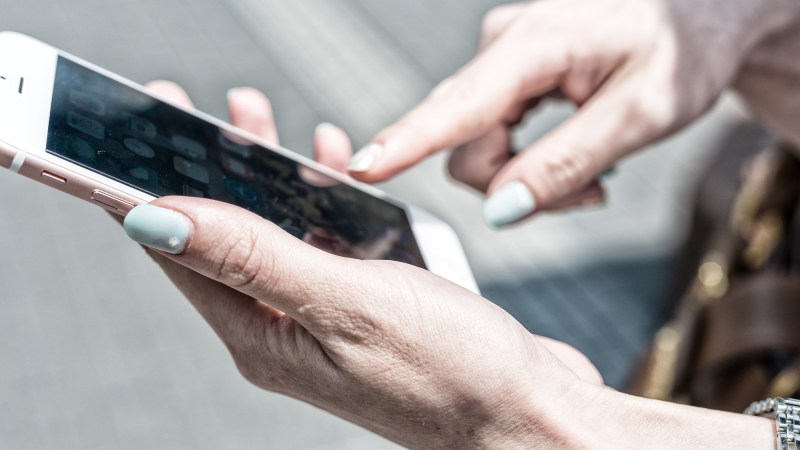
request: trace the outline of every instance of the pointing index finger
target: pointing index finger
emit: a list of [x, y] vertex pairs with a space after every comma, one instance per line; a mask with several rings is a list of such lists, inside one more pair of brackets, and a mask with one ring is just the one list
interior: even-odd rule
[[[372, 144], [356, 155], [350, 167], [352, 176], [366, 182], [383, 181], [414, 165], [434, 153], [461, 145], [485, 134], [496, 125], [502, 122], [510, 110], [522, 100], [551, 91], [564, 71], [564, 62], [558, 60], [559, 52], [548, 46], [536, 43], [532, 36], [509, 32], [455, 75], [442, 83], [418, 106], [396, 123], [378, 134]], [[524, 53], [525, 59], [519, 58]]]

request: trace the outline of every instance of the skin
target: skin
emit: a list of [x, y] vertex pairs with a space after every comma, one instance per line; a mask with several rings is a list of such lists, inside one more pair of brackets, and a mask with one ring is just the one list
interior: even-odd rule
[[[775, 448], [773, 421], [633, 398], [605, 388], [593, 365], [573, 348], [529, 334], [517, 321], [488, 301], [424, 271], [398, 263], [351, 260], [328, 254], [290, 237], [272, 224], [233, 206], [198, 199], [162, 198], [152, 204], [183, 214], [194, 225], [188, 248], [180, 256], [150, 252], [228, 347], [243, 376], [257, 386], [311, 403], [407, 446], [418, 448], [576, 448], [604, 446], [615, 448]], [[796, 118], [800, 116], [799, 4], [791, 0], [548, 0], [502, 7], [487, 16], [478, 57], [435, 90], [425, 102], [374, 139], [387, 150], [371, 170], [352, 175], [368, 182], [386, 179], [445, 148], [453, 148], [450, 169], [454, 177], [490, 195], [512, 181], [522, 181], [534, 195], [541, 211], [572, 206], [604, 195], [596, 177], [621, 158], [676, 131], [707, 111], [727, 88], [734, 85], [773, 129], [800, 143]], [[577, 116], [514, 159], [509, 154], [509, 133], [538, 101], [554, 92], [580, 105]], [[229, 96], [233, 124], [277, 142], [269, 101], [255, 90], [241, 89]], [[321, 126], [315, 138], [317, 160], [344, 172], [351, 157], [350, 142], [340, 128]], [[184, 91], [162, 81], [152, 88], [179, 103], [190, 104]]]
[[[508, 5], [491, 11], [485, 18], [479, 52], [473, 61], [438, 86], [418, 107], [377, 135], [373, 142], [385, 147], [385, 153], [370, 170], [351, 173], [354, 177], [367, 182], [384, 181], [439, 151], [452, 148], [449, 170], [454, 178], [491, 196], [514, 181], [521, 181], [535, 197], [539, 211], [562, 209], [602, 195], [597, 177], [626, 156], [685, 127], [712, 107], [723, 92], [736, 82], [759, 113], [785, 135], [799, 138], [796, 124], [787, 122], [798, 115], [798, 22], [800, 4], [791, 0], [547, 0]], [[511, 132], [540, 99], [556, 94], [579, 106], [576, 116], [514, 157], [509, 150]]]
[[[632, 398], [604, 387], [597, 371], [583, 355], [565, 344], [532, 335], [510, 315], [487, 300], [423, 270], [399, 263], [348, 259], [328, 254], [292, 237], [274, 225], [240, 208], [207, 200], [167, 196], [151, 204], [177, 212], [191, 220], [193, 228], [187, 249], [179, 255], [148, 251], [226, 345], [244, 378], [261, 388], [308, 402], [411, 448], [594, 448], [598, 442], [613, 443], [615, 448], [772, 448], [772, 421]], [[256, 90], [246, 89], [229, 96], [233, 123], [269, 139], [278, 140], [267, 99]], [[350, 152], [350, 143], [340, 128], [321, 127], [316, 137], [317, 160], [342, 170]], [[190, 106], [187, 94], [173, 83], [157, 82], [149, 86], [163, 97]]]

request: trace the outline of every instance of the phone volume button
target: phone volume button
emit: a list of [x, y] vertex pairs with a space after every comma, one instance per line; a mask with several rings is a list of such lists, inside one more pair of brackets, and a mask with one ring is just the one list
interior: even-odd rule
[[41, 177], [46, 180], [52, 182], [56, 184], [63, 185], [67, 183], [67, 178], [52, 173], [47, 171], [43, 171], [41, 174]]
[[135, 206], [134, 204], [100, 190], [94, 190], [91, 197], [96, 202], [110, 208], [126, 213], [130, 212]]

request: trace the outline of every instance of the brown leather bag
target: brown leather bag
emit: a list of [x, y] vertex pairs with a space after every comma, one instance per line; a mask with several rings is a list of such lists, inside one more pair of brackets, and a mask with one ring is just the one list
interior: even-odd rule
[[635, 395], [740, 413], [753, 401], [769, 397], [792, 397], [800, 394], [800, 214], [800, 161], [797, 150], [785, 144], [768, 145], [768, 149], [752, 154], [754, 129], [745, 126], [713, 166], [701, 188], [695, 214], [695, 226], [687, 245], [686, 260], [696, 271], [677, 304], [674, 317], [657, 335], [651, 349], [634, 375], [629, 391]]

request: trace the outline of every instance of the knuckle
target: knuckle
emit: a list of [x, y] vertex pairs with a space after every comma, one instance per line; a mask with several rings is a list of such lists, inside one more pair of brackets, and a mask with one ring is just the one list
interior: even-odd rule
[[267, 390], [271, 390], [275, 389], [275, 381], [269, 374], [269, 367], [263, 359], [259, 355], [255, 355], [251, 352], [236, 348], [238, 349], [231, 349], [231, 354], [234, 360], [237, 369], [242, 377], [247, 381], [257, 387]]
[[489, 37], [498, 34], [505, 29], [514, 21], [513, 19], [523, 11], [528, 6], [518, 3], [513, 3], [495, 7], [488, 11], [484, 16], [482, 20], [481, 27], [482, 35]]
[[275, 392], [285, 393], [289, 389], [291, 380], [297, 380], [296, 374], [299, 369], [293, 362], [295, 354], [290, 344], [294, 342], [293, 331], [294, 324], [289, 321], [276, 320], [266, 324], [259, 320], [257, 326], [251, 328], [234, 342], [226, 342], [237, 369], [243, 378], [250, 383], [262, 389]]
[[545, 198], [554, 201], [567, 195], [588, 182], [587, 175], [592, 173], [593, 166], [589, 152], [580, 147], [572, 146], [569, 152], [559, 152], [548, 155], [540, 166], [541, 173], [545, 175], [538, 178], [546, 192], [536, 192]]
[[216, 278], [227, 285], [236, 289], [246, 289], [256, 286], [260, 291], [271, 283], [257, 283], [260, 281], [273, 279], [276, 266], [269, 255], [261, 250], [262, 238], [260, 233], [252, 227], [246, 227], [227, 236], [219, 246], [220, 250], [219, 264], [216, 269]]
[[237, 333], [237, 337], [233, 340], [229, 339], [224, 341], [230, 353], [239, 372], [245, 380], [254, 385], [263, 389], [270, 390], [274, 389], [274, 378], [270, 376], [271, 366], [266, 360], [263, 343], [257, 341], [255, 337], [258, 333], [253, 330], [249, 329], [245, 332]]
[[499, 6], [492, 9], [484, 15], [481, 25], [481, 34], [485, 37], [491, 36], [497, 33], [502, 26], [504, 20], [507, 15], [507, 6]]
[[289, 380], [296, 380], [296, 375], [286, 367], [284, 370], [275, 370], [281, 363], [271, 361], [266, 358], [262, 354], [238, 351], [237, 352], [231, 351], [237, 369], [239, 373], [246, 381], [254, 386], [267, 391], [278, 393], [287, 394], [290, 390]]
[[633, 101], [628, 111], [630, 122], [636, 124], [636, 127], [646, 134], [653, 134], [668, 127], [670, 120], [670, 114], [663, 102], [655, 101], [651, 99], [644, 98]]
[[623, 110], [626, 111], [625, 123], [633, 124], [639, 133], [649, 136], [658, 136], [670, 130], [675, 124], [678, 114], [676, 101], [672, 101], [668, 95], [662, 95], [661, 92], [670, 92], [657, 86], [653, 86], [639, 91], [646, 93], [628, 99]]

